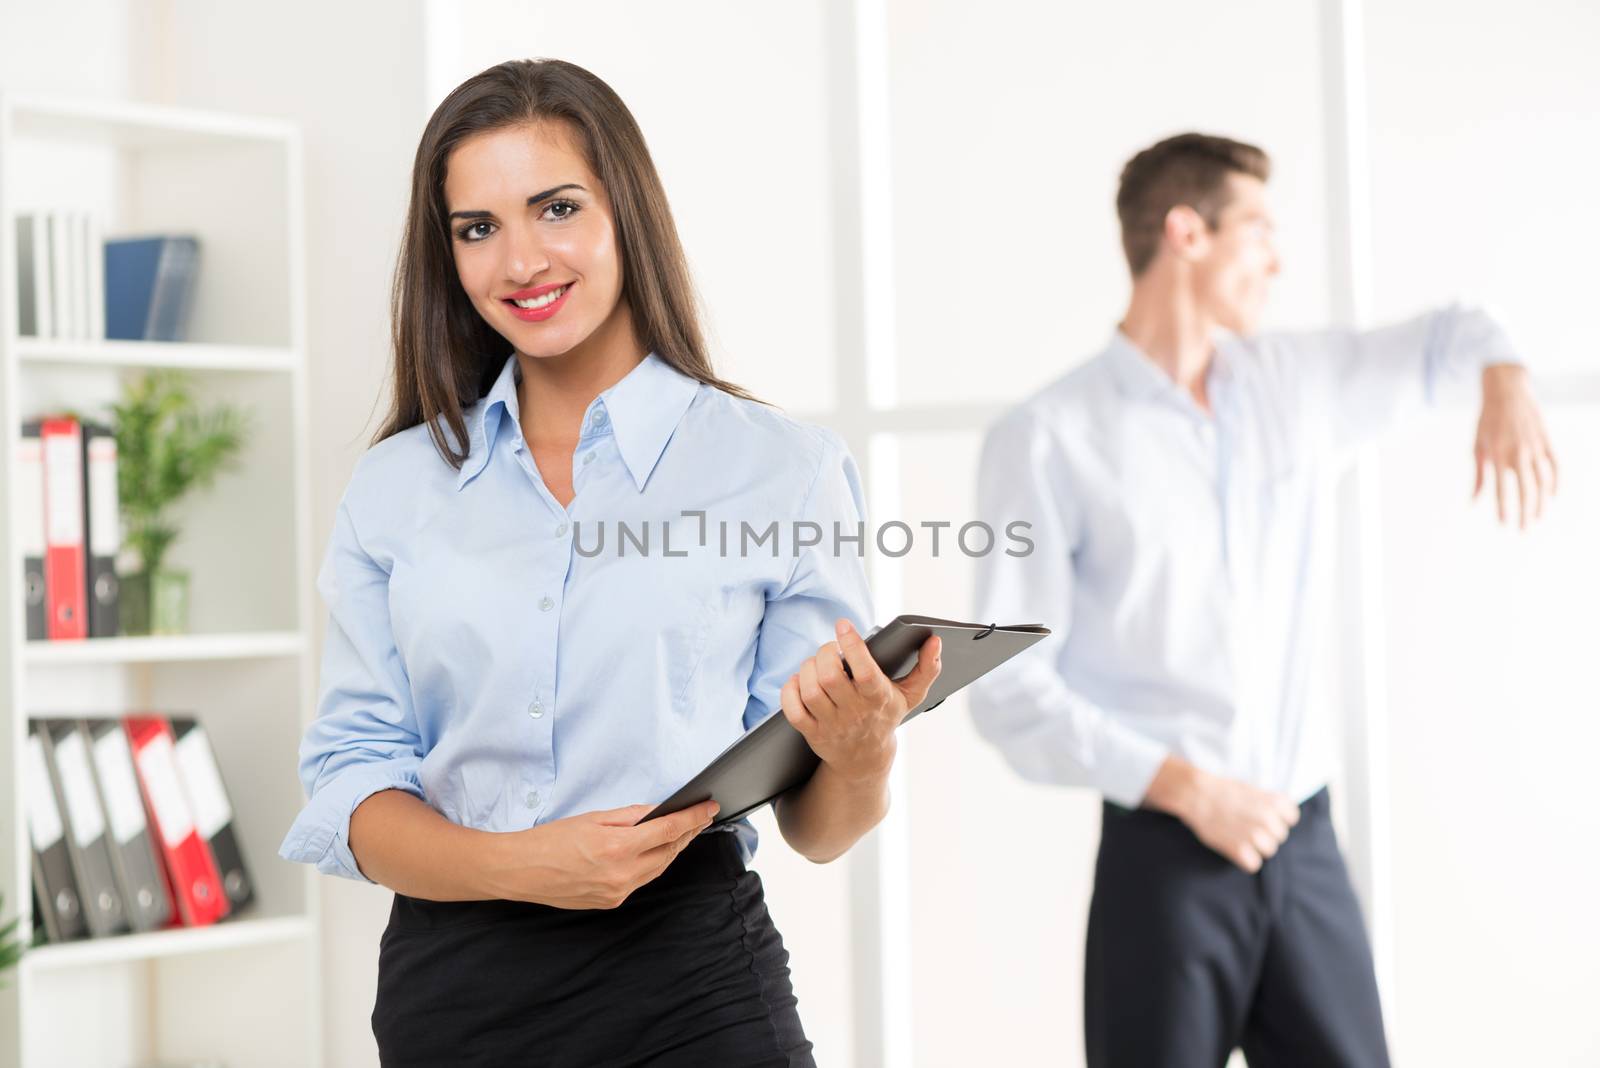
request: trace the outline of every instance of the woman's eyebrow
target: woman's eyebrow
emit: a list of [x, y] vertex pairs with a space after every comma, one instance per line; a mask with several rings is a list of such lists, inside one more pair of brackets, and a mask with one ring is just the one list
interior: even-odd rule
[[[526, 205], [531, 207], [565, 190], [572, 189], [588, 192], [580, 183], [565, 183], [531, 196], [527, 198]], [[451, 211], [449, 218], [453, 219], [458, 218], [473, 219], [493, 217], [491, 212], [482, 210]]]

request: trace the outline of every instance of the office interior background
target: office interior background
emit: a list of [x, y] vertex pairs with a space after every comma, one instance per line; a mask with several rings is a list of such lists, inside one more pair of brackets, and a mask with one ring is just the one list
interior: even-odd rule
[[[291, 748], [310, 704], [326, 611], [310, 586], [342, 491], [383, 410], [388, 369], [387, 297], [417, 137], [434, 105], [466, 76], [509, 57], [558, 56], [587, 66], [614, 86], [639, 119], [663, 178], [704, 300], [719, 372], [795, 414], [839, 429], [863, 466], [872, 522], [970, 519], [977, 452], [985, 423], [1102, 346], [1129, 291], [1112, 202], [1119, 167], [1136, 149], [1182, 129], [1228, 134], [1268, 149], [1283, 271], [1270, 299], [1269, 328], [1380, 324], [1457, 298], [1495, 307], [1529, 360], [1561, 465], [1561, 487], [1543, 522], [1524, 533], [1495, 523], [1492, 497], [1471, 502], [1473, 409], [1430, 412], [1371, 451], [1337, 488], [1340, 604], [1316, 688], [1342, 742], [1336, 815], [1370, 926], [1395, 1060], [1404, 1065], [1600, 1065], [1600, 866], [1592, 765], [1600, 744], [1593, 611], [1600, 589], [1600, 321], [1594, 314], [1600, 161], [1600, 7], [1577, 0], [1512, 5], [1438, 0], [955, 4], [944, 0], [596, 2], [111, 2], [46, 5], [0, 0], [0, 89], [10, 101], [88, 101], [271, 118], [286, 123], [301, 186], [273, 199], [213, 190], [212, 213], [270, 233], [289, 268], [290, 345], [303, 348], [304, 409], [287, 426], [308, 501], [285, 618], [310, 619], [299, 666], [217, 666], [194, 674], [214, 688], [171, 689], [223, 722], [235, 688], [287, 670], [278, 707], [237, 706], [291, 724], [252, 758], [248, 732], [217, 728], [224, 770], [271, 804], [243, 821], [247, 854], [284, 924], [232, 942], [181, 941], [18, 969], [0, 996], [0, 1065], [128, 1064], [210, 1058], [232, 1066], [377, 1064], [369, 1020], [389, 891], [286, 869], [275, 848], [300, 802]], [[958, 697], [904, 733], [891, 818], [844, 860], [818, 868], [788, 852], [767, 815], [757, 858], [821, 1065], [1080, 1064], [1082, 944], [1098, 825], [1097, 796], [1022, 783], [977, 735]], [[880, 622], [901, 611], [960, 618], [971, 613], [971, 560], [920, 542], [907, 558], [870, 557]], [[38, 697], [20, 681], [28, 655], [9, 632], [4, 653], [7, 770]], [[9, 789], [0, 866], [8, 916], [28, 878], [25, 817]], [[40, 191], [3, 158], [12, 213]], [[8, 355], [5, 389], [25, 391], [22, 364]]]

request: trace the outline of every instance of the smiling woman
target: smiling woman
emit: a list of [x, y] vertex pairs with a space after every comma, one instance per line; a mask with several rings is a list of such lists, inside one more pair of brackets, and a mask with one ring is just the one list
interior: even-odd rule
[[[487, 390], [501, 366], [485, 355], [516, 350], [537, 358], [568, 353], [580, 342], [602, 351], [624, 337], [689, 377], [739, 397], [750, 395], [713, 373], [703, 338], [688, 267], [663, 188], [641, 133], [627, 108], [609, 87], [584, 69], [557, 60], [501, 64], [462, 84], [441, 103], [425, 129], [413, 164], [412, 195], [391, 304], [397, 371], [392, 409], [376, 441], [425, 422], [452, 464], [465, 457], [441, 433], [446, 427], [464, 443], [463, 410]], [[557, 305], [526, 307], [537, 299], [565, 286]]]
[[[310, 799], [279, 852], [329, 873], [393, 888], [372, 1022], [384, 1065], [543, 1063], [813, 1064], [784, 950], [750, 861], [758, 839], [748, 820], [728, 821], [709, 833], [713, 801], [641, 824], [642, 817], [748, 729], [781, 710], [822, 759], [815, 776], [776, 802], [777, 825], [788, 844], [817, 863], [835, 859], [884, 817], [895, 727], [938, 675], [937, 637], [903, 680], [885, 679], [860, 637], [873, 613], [861, 555], [799, 540], [735, 557], [691, 538], [683, 517], [788, 530], [857, 528], [866, 511], [857, 466], [837, 434], [790, 419], [714, 375], [706, 355], [683, 251], [656, 171], [630, 113], [604, 82], [572, 64], [546, 60], [506, 62], [466, 81], [440, 105], [422, 134], [393, 294], [394, 408], [343, 494], [318, 586], [330, 609], [318, 714], [300, 748], [300, 773]], [[636, 531], [675, 518], [684, 534], [673, 554], [582, 553], [577, 528], [624, 524]]]

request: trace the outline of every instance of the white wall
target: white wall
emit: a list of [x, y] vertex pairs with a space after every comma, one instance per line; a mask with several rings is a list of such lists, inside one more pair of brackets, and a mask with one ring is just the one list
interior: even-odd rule
[[130, 43], [139, 35], [138, 22], [128, 4], [114, 0], [85, 0], [68, 10], [62, 6], [30, 3], [25, 0], [0, 0], [0, 91], [36, 93], [72, 93], [86, 95], [120, 97], [129, 90]]
[[1600, 1063], [1600, 1027], [1593, 1010], [1600, 987], [1600, 815], [1594, 805], [1590, 755], [1600, 749], [1600, 702], [1593, 679], [1596, 604], [1600, 595], [1600, 324], [1592, 314], [1600, 220], [1591, 208], [1600, 167], [1600, 10], [1594, 4], [1549, 2], [1513, 10], [1496, 5], [1394, 0], [1369, 5], [1365, 40], [1370, 74], [1375, 316], [1390, 319], [1456, 296], [1493, 302], [1538, 373], [1563, 476], [1560, 493], [1543, 523], [1525, 535], [1496, 526], [1491, 497], [1469, 508], [1474, 412], [1460, 411], [1421, 423], [1386, 447], [1381, 458], [1391, 775], [1395, 946], [1391, 1038], [1403, 1064], [1590, 1065]]

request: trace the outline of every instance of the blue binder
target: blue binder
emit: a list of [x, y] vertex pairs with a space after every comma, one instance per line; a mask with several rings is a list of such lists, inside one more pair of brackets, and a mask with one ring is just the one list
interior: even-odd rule
[[192, 236], [164, 235], [151, 237], [108, 240], [105, 244], [106, 332], [108, 339], [184, 341], [198, 264], [198, 241]]

